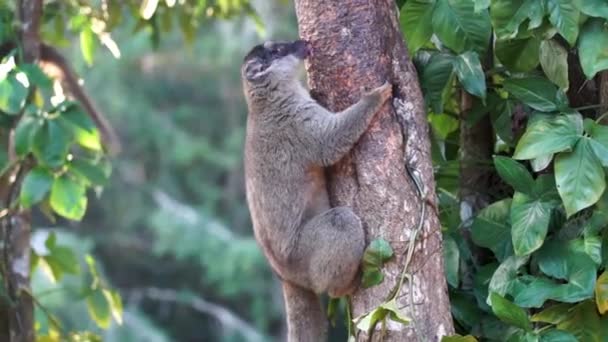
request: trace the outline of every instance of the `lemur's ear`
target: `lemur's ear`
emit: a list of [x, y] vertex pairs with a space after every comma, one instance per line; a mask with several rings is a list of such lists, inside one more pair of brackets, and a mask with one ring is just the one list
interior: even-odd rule
[[264, 74], [265, 73], [265, 69], [263, 64], [258, 60], [257, 59], [253, 59], [253, 60], [248, 61], [245, 66], [244, 71], [245, 76], [248, 81], [253, 82], [259, 81]]

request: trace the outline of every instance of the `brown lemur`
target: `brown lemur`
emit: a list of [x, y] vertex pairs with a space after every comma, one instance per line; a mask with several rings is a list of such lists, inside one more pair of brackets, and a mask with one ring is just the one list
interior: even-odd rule
[[248, 107], [247, 127], [244, 158], [247, 198], [252, 219], [255, 236], [271, 266], [282, 282], [288, 323], [288, 341], [293, 342], [317, 342], [326, 339], [327, 322], [317, 294], [326, 292], [333, 297], [349, 294], [356, 288], [358, 281], [357, 273], [365, 247], [365, 234], [359, 217], [348, 207], [330, 207], [323, 168], [334, 164], [350, 151], [369, 125], [374, 115], [392, 94], [392, 87], [387, 83], [362, 96], [358, 102], [341, 112], [334, 114], [313, 100], [297, 78], [300, 63], [309, 55], [310, 45], [301, 39], [294, 42], [270, 42], [254, 47], [246, 56], [241, 69], [244, 91]]

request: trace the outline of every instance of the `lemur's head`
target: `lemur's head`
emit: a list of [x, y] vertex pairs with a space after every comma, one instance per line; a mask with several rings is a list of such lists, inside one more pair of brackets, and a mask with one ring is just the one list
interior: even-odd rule
[[264, 81], [272, 81], [291, 80], [296, 76], [299, 63], [309, 55], [309, 47], [307, 42], [303, 40], [297, 40], [292, 42], [267, 42], [263, 44], [255, 46], [245, 57], [241, 70], [243, 79], [248, 83], [254, 84], [267, 83]]

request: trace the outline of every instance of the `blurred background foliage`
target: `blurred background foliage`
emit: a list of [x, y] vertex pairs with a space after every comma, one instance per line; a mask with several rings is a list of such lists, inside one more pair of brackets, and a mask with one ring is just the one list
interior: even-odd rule
[[[292, 39], [298, 35], [292, 3], [284, 1], [260, 1], [252, 2], [259, 18], [246, 15], [250, 9], [245, 2], [230, 2], [237, 10], [229, 20], [198, 15], [196, 24], [184, 25], [181, 11], [159, 6], [152, 22], [145, 25], [133, 15], [122, 15], [122, 22], [112, 30], [112, 37], [120, 50], [120, 58], [115, 59], [107, 48], [96, 48], [91, 56], [83, 58], [78, 38], [54, 36], [51, 29], [43, 29], [61, 48], [85, 83], [85, 88], [109, 119], [121, 138], [123, 151], [113, 161], [113, 172], [110, 182], [96, 198], [89, 198], [87, 214], [82, 222], [61, 221], [53, 227], [61, 244], [75, 249], [81, 257], [91, 252], [106, 281], [121, 294], [124, 309], [122, 326], [112, 322], [107, 330], [100, 330], [86, 313], [86, 302], [76, 301], [79, 292], [70, 291], [82, 281], [81, 276], [67, 275], [54, 285], [38, 270], [33, 277], [33, 287], [42, 306], [55, 315], [67, 331], [94, 331], [107, 341], [225, 341], [266, 340], [284, 333], [281, 291], [253, 238], [244, 195], [242, 156], [246, 111], [240, 83], [240, 64], [245, 53], [265, 36]], [[33, 240], [41, 245], [48, 236], [50, 222], [42, 215], [35, 215]], [[43, 330], [49, 324], [47, 316], [37, 308], [37, 320]], [[60, 25], [49, 21], [46, 25]]]

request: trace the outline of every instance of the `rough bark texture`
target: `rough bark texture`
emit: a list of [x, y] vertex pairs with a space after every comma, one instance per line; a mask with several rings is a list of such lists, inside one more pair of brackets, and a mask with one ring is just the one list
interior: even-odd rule
[[[608, 71], [603, 71], [598, 74], [599, 84], [599, 96], [600, 104], [604, 106], [597, 111], [597, 115], [598, 117], [602, 115], [608, 111]], [[608, 117], [603, 117], [600, 123], [604, 124], [608, 124]]]
[[[2, 341], [21, 342], [29, 342], [35, 339], [33, 307], [30, 285], [30, 248], [31, 220], [28, 210], [16, 212], [9, 212], [2, 220], [2, 238], [4, 245], [2, 256], [3, 266], [2, 270], [10, 304], [2, 306], [0, 316], [4, 321], [0, 323]], [[39, 59], [40, 43], [39, 29], [42, 10], [42, 0], [22, 0], [18, 4], [21, 40], [23, 51], [24, 63], [32, 63]], [[17, 197], [23, 176], [29, 168], [29, 163], [22, 162], [13, 169], [10, 175], [0, 180], [0, 193], [4, 208], [11, 208]], [[13, 158], [12, 151], [8, 153]]]
[[[383, 284], [367, 289], [359, 289], [352, 297], [353, 318], [375, 308], [386, 299], [391, 289], [396, 285], [402, 269], [409, 239], [419, 223], [422, 203], [412, 179], [408, 176], [405, 164], [421, 175], [421, 179], [430, 194], [426, 200], [434, 206], [435, 202], [433, 173], [424, 104], [415, 69], [409, 58], [399, 27], [394, 0], [359, 0], [341, 1], [295, 0], [300, 36], [312, 44], [312, 54], [307, 64], [311, 92], [318, 101], [333, 111], [340, 111], [357, 101], [362, 93], [362, 88], [370, 89], [388, 81], [395, 85], [395, 98], [392, 105], [386, 105], [350, 154], [329, 171], [329, 192], [333, 206], [348, 205], [359, 215], [364, 223], [368, 242], [380, 236], [388, 241], [394, 249], [396, 258], [382, 269], [385, 277]], [[413, 311], [410, 305], [410, 284], [405, 283], [397, 302], [414, 321], [408, 326], [389, 322], [384, 341], [414, 341], [417, 335], [427, 341], [437, 341], [443, 336], [453, 332], [447, 288], [443, 272], [442, 239], [439, 222], [434, 210], [429, 208], [416, 244], [414, 256], [409, 268], [413, 274]], [[397, 114], [404, 118], [406, 129], [404, 142]], [[380, 340], [380, 323], [371, 340]], [[367, 341], [368, 337], [362, 331], [358, 336], [358, 341]]]

